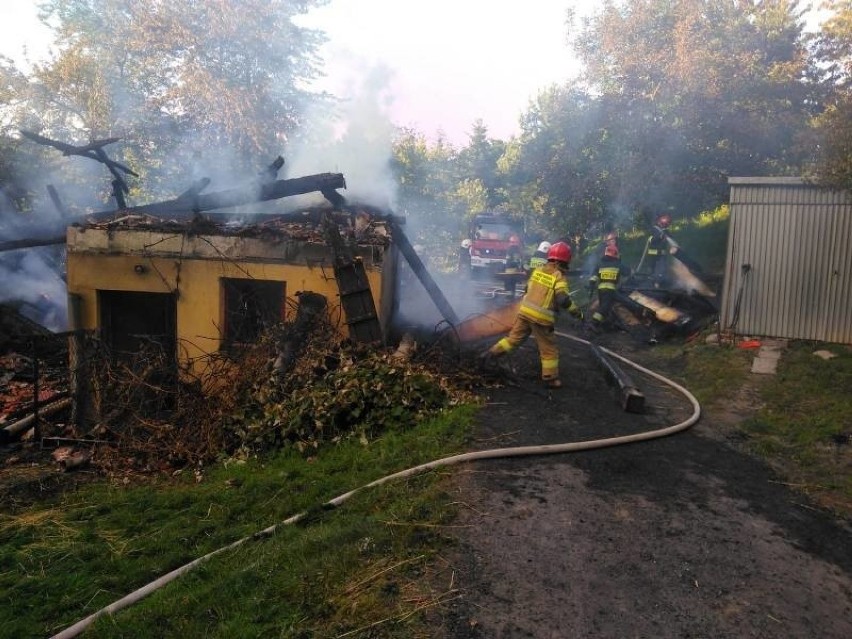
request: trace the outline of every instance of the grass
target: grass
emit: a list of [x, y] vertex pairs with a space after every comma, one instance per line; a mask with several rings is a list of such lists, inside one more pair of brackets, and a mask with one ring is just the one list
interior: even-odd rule
[[[823, 504], [852, 515], [852, 394], [852, 352], [849, 347], [795, 341], [785, 352], [777, 373], [762, 390], [763, 408], [743, 425], [752, 449], [775, 464], [782, 466], [789, 481]], [[838, 356], [826, 361], [812, 354], [819, 349], [832, 351]]]
[[334, 511], [318, 507], [330, 499], [393, 472], [457, 452], [466, 441], [474, 409], [461, 406], [408, 432], [390, 434], [366, 446], [350, 441], [324, 450], [311, 460], [289, 450], [267, 460], [220, 464], [199, 475], [191, 474], [129, 487], [95, 484], [0, 519], [0, 635], [12, 637], [48, 637], [185, 563], [304, 511], [309, 515], [296, 525], [282, 526], [270, 537], [251, 541], [217, 556], [124, 611], [99, 619], [87, 632], [86, 637], [334, 637], [376, 624], [368, 637], [426, 637], [420, 613], [455, 595], [450, 590], [433, 592], [431, 570], [442, 543], [441, 528], [455, 512], [443, 490], [442, 473], [434, 472], [359, 493]]
[[705, 344], [700, 337], [690, 344], [662, 343], [646, 354], [645, 359], [661, 368], [676, 373], [684, 382], [702, 406], [718, 405], [731, 399], [748, 378], [754, 352], [733, 348]]
[[[763, 378], [757, 389], [758, 401], [752, 414], [737, 426], [748, 450], [764, 459], [779, 472], [790, 486], [809, 495], [814, 501], [843, 515], [852, 515], [852, 395], [852, 352], [851, 347], [794, 340], [784, 352], [776, 375]], [[655, 364], [674, 372], [709, 412], [734, 398], [742, 386], [750, 381], [750, 366], [755, 353], [730, 346], [710, 346], [699, 341], [689, 345], [660, 345], [648, 355], [651, 367]], [[812, 354], [820, 349], [832, 351], [838, 356], [826, 361]]]

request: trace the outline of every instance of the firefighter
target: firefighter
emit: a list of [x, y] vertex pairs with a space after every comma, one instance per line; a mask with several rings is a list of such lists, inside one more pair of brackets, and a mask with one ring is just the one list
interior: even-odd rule
[[570, 248], [567, 244], [560, 242], [551, 246], [547, 254], [547, 261], [544, 266], [534, 269], [527, 283], [527, 290], [521, 302], [515, 321], [508, 335], [497, 342], [483, 355], [487, 357], [499, 357], [516, 349], [532, 334], [538, 346], [541, 364], [541, 376], [546, 385], [553, 389], [563, 386], [559, 377], [559, 356], [554, 333], [555, 320], [559, 308], [566, 308], [575, 318], [582, 319], [582, 312], [569, 295], [568, 281], [565, 275], [572, 257]]
[[526, 270], [530, 273], [537, 268], [544, 266], [547, 262], [547, 254], [551, 247], [551, 243], [543, 240], [538, 246], [536, 250], [531, 257], [528, 263]]
[[471, 249], [472, 243], [470, 239], [463, 239], [459, 248], [458, 263], [458, 270], [465, 274], [470, 274], [471, 266]]
[[646, 243], [643, 259], [648, 258], [648, 270], [654, 281], [654, 286], [659, 287], [668, 285], [668, 277], [670, 246], [668, 232], [672, 219], [669, 214], [664, 213], [657, 216], [654, 225]]
[[623, 277], [629, 277], [630, 269], [621, 263], [618, 247], [614, 242], [605, 247], [603, 256], [598, 264], [597, 271], [590, 279], [588, 285], [591, 293], [597, 291], [598, 301], [598, 307], [592, 315], [592, 326], [597, 329], [604, 328], [609, 326], [611, 312], [619, 283]]

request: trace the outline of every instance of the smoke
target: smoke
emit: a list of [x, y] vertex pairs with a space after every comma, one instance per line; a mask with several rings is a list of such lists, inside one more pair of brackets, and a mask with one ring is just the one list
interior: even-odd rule
[[674, 287], [685, 291], [690, 294], [699, 294], [706, 297], [715, 298], [716, 293], [688, 269], [689, 268], [677, 259], [673, 259], [671, 265], [670, 271], [674, 281]]
[[53, 249], [43, 248], [37, 250], [19, 251], [0, 255], [0, 302], [9, 302], [18, 307], [21, 313], [52, 331], [61, 331], [67, 327], [67, 294], [65, 284], [55, 262], [57, 255], [65, 249]]
[[389, 88], [393, 72], [383, 65], [361, 68], [358, 62], [353, 59], [351, 72], [338, 91], [340, 99], [334, 112], [330, 113], [325, 109], [318, 109], [308, 115], [306, 125], [310, 135], [287, 150], [287, 174], [294, 177], [325, 172], [343, 173], [347, 186], [345, 195], [347, 199], [392, 210], [396, 204], [396, 188], [391, 169], [394, 137], [396, 130], [390, 119], [389, 111], [394, 99]]
[[[105, 203], [97, 197], [97, 190], [90, 185], [108, 183], [108, 173], [102, 165], [80, 157], [63, 158], [55, 170], [50, 164], [40, 170], [16, 179], [16, 200], [22, 200], [18, 195], [29, 194], [30, 206], [17, 207], [5, 191], [0, 201], [0, 242], [16, 240], [61, 237], [67, 225], [83, 214], [103, 208]], [[67, 293], [64, 278], [64, 246], [28, 248], [0, 253], [0, 303], [8, 303], [18, 308], [21, 313], [53, 331], [64, 330], [67, 326]], [[53, 186], [65, 210], [61, 211], [54, 204], [48, 193], [48, 186]], [[26, 149], [15, 161], [21, 166], [32, 166], [32, 159]]]

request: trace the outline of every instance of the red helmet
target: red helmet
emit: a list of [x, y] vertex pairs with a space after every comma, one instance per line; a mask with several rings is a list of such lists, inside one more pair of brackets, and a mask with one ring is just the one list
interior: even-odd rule
[[661, 214], [657, 219], [657, 224], [660, 228], [665, 229], [669, 227], [672, 222], [672, 217], [668, 214]]
[[619, 252], [618, 247], [614, 244], [608, 244], [605, 248], [604, 252], [604, 256], [615, 258], [619, 258]]
[[572, 255], [570, 247], [565, 242], [557, 242], [550, 247], [547, 254], [547, 261], [556, 261], [563, 262], [567, 264], [571, 262]]

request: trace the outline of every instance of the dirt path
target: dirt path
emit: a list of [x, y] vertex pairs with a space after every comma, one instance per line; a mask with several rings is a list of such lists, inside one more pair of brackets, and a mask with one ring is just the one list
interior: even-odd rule
[[[497, 639], [533, 638], [815, 638], [828, 639], [852, 637], [852, 526], [813, 506], [778, 480], [763, 463], [738, 451], [725, 437], [731, 415], [719, 412], [717, 425], [711, 412], [687, 432], [648, 442], [578, 453], [477, 463], [462, 472], [457, 498], [465, 507], [457, 528], [455, 552], [447, 560], [454, 587], [464, 593], [441, 618], [445, 637]], [[534, 348], [524, 349], [512, 358], [523, 386], [494, 389], [478, 425], [479, 448], [556, 443], [614, 436], [658, 428], [681, 421], [692, 412], [685, 400], [644, 376], [634, 375], [646, 395], [647, 415], [625, 414], [585, 348], [566, 341], [563, 345], [563, 375], [567, 387], [548, 398], [529, 377], [536, 366]], [[742, 396], [741, 389], [732, 389], [732, 396]]]

